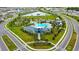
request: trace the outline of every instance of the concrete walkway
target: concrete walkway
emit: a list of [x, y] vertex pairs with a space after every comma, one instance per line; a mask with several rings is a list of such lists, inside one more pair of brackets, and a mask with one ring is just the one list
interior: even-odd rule
[[38, 40], [40, 40], [41, 39], [40, 34], [41, 33], [36, 34], [38, 35]]

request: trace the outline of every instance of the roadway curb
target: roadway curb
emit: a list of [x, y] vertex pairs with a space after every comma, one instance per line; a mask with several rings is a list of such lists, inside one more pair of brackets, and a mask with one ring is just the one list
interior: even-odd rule
[[[77, 39], [74, 46], [73, 50], [76, 51], [74, 50], [76, 45], [76, 44], [78, 41], [79, 40]], [[79, 22], [74, 18], [72, 19], [75, 19], [76, 22], [78, 22], [78, 26], [79, 26]], [[75, 16], [74, 14], [73, 16]], [[78, 34], [77, 37], [78, 38]], [[77, 14], [77, 16], [78, 16], [78, 15]]]
[[[5, 24], [5, 28], [16, 37], [21, 40], [19, 41], [23, 43], [27, 46], [28, 47], [24, 41], [18, 36], [14, 33], [8, 28], [7, 27]], [[30, 48], [30, 47], [29, 46], [29, 48]]]
[[[72, 36], [73, 32], [72, 33], [69, 40], [68, 41], [64, 49], [66, 49], [66, 48], [70, 41]], [[72, 23], [72, 22], [69, 24], [74, 25]], [[68, 18], [70, 17], [65, 16]], [[69, 22], [71, 20], [70, 18]], [[75, 26], [73, 26], [73, 27], [74, 27]]]
[[7, 27], [5, 24], [5, 28], [10, 32], [16, 37], [21, 40], [19, 41], [23, 43], [31, 50], [37, 51], [40, 50], [45, 50], [43, 51], [48, 50], [50, 49], [36, 49], [31, 47], [26, 43], [18, 36], [14, 33], [8, 28]]
[[51, 48], [47, 49], [36, 49], [31, 47], [26, 43], [18, 36], [14, 33], [8, 28], [7, 28], [6, 24], [7, 25], [6, 23], [5, 27], [8, 31], [9, 29], [9, 33], [10, 32], [18, 38], [19, 38], [21, 42], [25, 44], [29, 49], [37, 51], [38, 50], [45, 50], [43, 51], [48, 50], [50, 50], [48, 51], [52, 50], [58, 46], [58, 45], [62, 40], [66, 34], [67, 32], [67, 26], [66, 24], [66, 28], [65, 32], [61, 38], [55, 46]]
[[8, 28], [7, 28], [6, 24], [7, 25], [6, 23], [5, 28], [10, 32], [16, 37], [20, 39], [20, 42], [24, 43], [28, 48], [32, 50], [37, 50], [35, 51], [40, 50], [45, 50], [43, 51], [47, 50], [51, 50], [57, 47], [58, 45], [62, 40], [66, 34], [67, 30], [67, 25], [66, 28], [65, 33], [63, 35], [56, 45], [54, 47], [47, 49], [36, 49], [31, 47], [26, 43], [18, 36]]
[[[61, 42], [64, 42], [62, 40], [65, 36], [67, 33], [68, 29], [68, 25], [66, 23], [66, 28], [65, 32], [60, 40], [59, 44], [61, 45]], [[55, 49], [56, 50], [58, 47]], [[58, 46], [58, 45], [57, 44], [57, 46]]]
[[2, 37], [1, 38], [1, 39], [6, 47], [8, 51], [10, 51], [8, 47], [4, 41]]
[[[76, 45], [76, 44], [78, 41], [77, 37], [78, 39], [78, 34], [76, 38], [77, 39], [74, 46], [73, 50], [76, 51], [74, 50]], [[76, 19], [75, 21], [77, 22]], [[72, 19], [74, 19], [73, 17]], [[79, 23], [79, 22], [78, 21], [78, 23]], [[78, 25], [79, 27], [79, 24]], [[76, 31], [76, 33], [77, 33], [77, 32]]]
[[[18, 47], [14, 41], [7, 35], [10, 39], [15, 45], [17, 47], [16, 51], [18, 48]], [[14, 49], [14, 51], [15, 51], [15, 50]]]
[[59, 42], [58, 40], [58, 44], [56, 44], [53, 48], [47, 49], [36, 49], [31, 47], [26, 43], [18, 36], [14, 33], [8, 28], [7, 28], [6, 24], [7, 25], [6, 23], [5, 27], [6, 29], [18, 38], [19, 38], [21, 42], [25, 44], [29, 49], [37, 51], [38, 50], [42, 50], [46, 51], [47, 50], [51, 50], [55, 48], [56, 48], [56, 47], [61, 41], [64, 37], [67, 31], [67, 26], [65, 32], [60, 40]]

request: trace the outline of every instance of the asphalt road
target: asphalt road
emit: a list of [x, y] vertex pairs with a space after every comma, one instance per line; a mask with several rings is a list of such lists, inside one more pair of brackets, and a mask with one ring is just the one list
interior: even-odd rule
[[[68, 24], [68, 31], [63, 40], [60, 44], [56, 49], [56, 51], [64, 51], [66, 46], [67, 45], [69, 41], [71, 36], [72, 36], [73, 30], [73, 26], [72, 25], [73, 24], [76, 32], [78, 36], [77, 38], [78, 40], [74, 48], [74, 51], [78, 51], [79, 49], [79, 27], [78, 22], [74, 20], [75, 19], [70, 20], [66, 17], [63, 18], [65, 19], [67, 26]], [[5, 29], [4, 25], [8, 23], [11, 19], [8, 20], [0, 24], [0, 36], [5, 35], [3, 34], [7, 34], [16, 45], [17, 46], [19, 50], [24, 51], [30, 50], [24, 45], [24, 44], [20, 42], [18, 38], [17, 38], [13, 35], [6, 29]], [[0, 47], [2, 51], [7, 51], [7, 49], [2, 40], [0, 40]], [[72, 24], [71, 23], [72, 21]]]
[[3, 51], [8, 51], [8, 50], [1, 38], [0, 39], [0, 50]]
[[[4, 24], [7, 24], [11, 19], [8, 20], [0, 24], [0, 36], [5, 35], [3, 34], [7, 34], [16, 45], [17, 46], [19, 50], [23, 51], [27, 51], [28, 49], [24, 44], [20, 42], [18, 38], [17, 38], [13, 35], [7, 30], [6, 30], [4, 26], [6, 25]], [[1, 50], [3, 50], [2, 47]]]
[[79, 51], [79, 25], [77, 21], [75, 19], [71, 18], [71, 21], [74, 27], [74, 29], [77, 34], [77, 40], [75, 46], [73, 50], [75, 51]]
[[72, 36], [73, 31], [73, 27], [70, 20], [66, 17], [63, 19], [65, 20], [67, 25], [68, 25], [68, 31], [63, 40], [57, 48], [56, 51], [61, 51], [65, 50], [65, 48], [69, 41], [71, 36]]

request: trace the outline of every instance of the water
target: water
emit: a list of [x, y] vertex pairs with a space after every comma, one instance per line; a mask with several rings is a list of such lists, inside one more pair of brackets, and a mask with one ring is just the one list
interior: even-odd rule
[[33, 22], [33, 25], [26, 27], [24, 29], [29, 32], [38, 33], [42, 33], [46, 31], [50, 31], [50, 30], [52, 27], [50, 23], [41, 23]]
[[48, 27], [48, 24], [44, 24], [38, 23], [34, 25], [39, 28], [44, 28]]

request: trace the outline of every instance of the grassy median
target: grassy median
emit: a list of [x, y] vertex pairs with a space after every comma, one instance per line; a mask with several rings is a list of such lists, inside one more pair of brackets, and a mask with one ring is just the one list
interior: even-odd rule
[[74, 47], [76, 40], [77, 35], [76, 32], [73, 32], [72, 36], [66, 48], [67, 51], [72, 51]]
[[4, 35], [2, 36], [3, 40], [7, 46], [10, 51], [16, 50], [18, 48], [16, 46], [7, 35]]
[[74, 15], [66, 15], [75, 19], [79, 22], [79, 16], [74, 16], [76, 15], [72, 16]]

